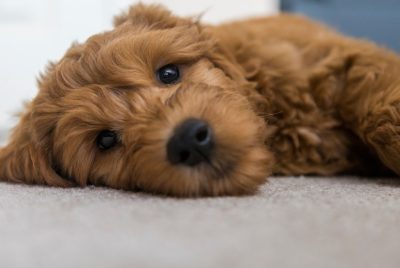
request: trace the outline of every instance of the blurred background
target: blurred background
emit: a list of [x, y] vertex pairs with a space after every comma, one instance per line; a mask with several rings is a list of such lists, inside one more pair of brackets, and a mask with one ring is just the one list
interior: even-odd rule
[[[2, 99], [0, 97], [0, 142], [4, 137], [6, 132], [15, 122], [13, 115], [21, 109], [23, 101], [31, 99], [36, 93], [36, 78], [49, 60], [58, 60], [73, 41], [83, 41], [92, 34], [111, 28], [112, 17], [133, 3], [138, 1], [126, 0], [0, 0], [0, 74]], [[140, 2], [149, 3], [154, 2], [164, 4], [179, 15], [196, 15], [206, 10], [203, 20], [209, 23], [214, 23], [252, 16], [269, 15], [282, 11], [303, 13], [325, 22], [346, 33], [360, 37], [372, 39], [379, 43], [400, 51], [400, 35], [397, 28], [400, 24], [400, 0], [350, 0], [235, 0], [161, 0], [155, 1], [143, 0]]]

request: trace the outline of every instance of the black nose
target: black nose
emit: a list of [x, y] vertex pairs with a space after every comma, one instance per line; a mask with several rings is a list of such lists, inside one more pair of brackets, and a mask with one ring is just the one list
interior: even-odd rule
[[194, 166], [202, 162], [209, 160], [212, 149], [213, 149], [214, 143], [211, 129], [206, 122], [198, 119], [188, 119], [176, 128], [174, 134], [167, 143], [167, 156], [169, 161], [173, 164], [180, 164], [190, 166]]

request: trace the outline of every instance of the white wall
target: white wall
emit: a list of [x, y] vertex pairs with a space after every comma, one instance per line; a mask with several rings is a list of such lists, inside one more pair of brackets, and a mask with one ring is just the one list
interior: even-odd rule
[[[36, 84], [35, 79], [48, 61], [60, 58], [73, 40], [83, 41], [92, 34], [110, 28], [112, 16], [119, 13], [122, 9], [136, 1], [129, 0], [0, 0], [0, 91], [2, 95], [0, 99], [0, 128], [13, 126], [12, 114], [19, 110], [23, 101], [31, 99], [36, 93]], [[203, 20], [212, 23], [255, 15], [261, 15], [275, 13], [278, 9], [278, 0], [162, 0], [158, 1], [142, 0], [143, 3], [156, 2], [166, 5], [176, 13], [182, 15], [192, 15], [206, 11]]]

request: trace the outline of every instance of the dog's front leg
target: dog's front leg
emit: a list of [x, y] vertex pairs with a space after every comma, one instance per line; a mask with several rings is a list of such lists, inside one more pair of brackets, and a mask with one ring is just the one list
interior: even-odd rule
[[339, 103], [339, 110], [342, 118], [366, 144], [373, 149], [384, 164], [400, 176], [400, 57], [395, 54], [373, 46], [374, 45], [366, 45], [363, 50], [349, 58], [348, 60], [345, 84]]

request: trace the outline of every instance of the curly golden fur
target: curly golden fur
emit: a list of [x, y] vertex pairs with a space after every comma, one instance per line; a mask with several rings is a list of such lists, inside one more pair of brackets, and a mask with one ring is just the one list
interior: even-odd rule
[[[347, 173], [378, 175], [400, 172], [400, 59], [398, 55], [368, 42], [343, 36], [324, 26], [300, 16], [284, 15], [240, 21], [217, 26], [203, 25], [195, 19], [177, 17], [161, 6], [138, 4], [115, 18], [113, 30], [90, 37], [85, 43], [72, 45], [60, 61], [51, 64], [39, 80], [39, 92], [23, 113], [7, 144], [0, 152], [0, 179], [5, 181], [65, 186], [103, 185], [119, 189], [137, 190], [178, 196], [233, 195], [254, 193], [270, 174], [298, 175], [315, 174], [329, 175]], [[193, 166], [174, 164], [167, 160], [166, 144], [179, 124], [189, 118], [198, 118], [208, 123], [213, 133], [215, 147], [208, 162]], [[178, 83], [167, 85], [160, 83], [155, 74], [160, 67], [170, 63], [178, 64], [182, 76]], [[95, 145], [98, 134], [105, 129], [118, 133], [119, 144], [104, 152]]]

